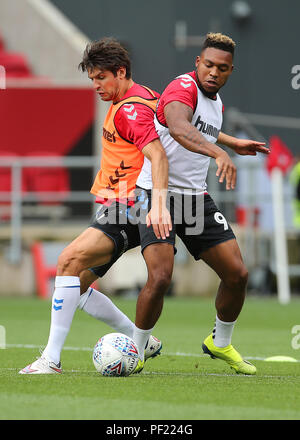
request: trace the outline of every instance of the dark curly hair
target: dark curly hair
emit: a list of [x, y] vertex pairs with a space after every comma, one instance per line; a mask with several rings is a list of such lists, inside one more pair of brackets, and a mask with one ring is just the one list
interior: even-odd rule
[[229, 52], [234, 56], [234, 52], [236, 44], [229, 36], [219, 33], [208, 33], [205, 40], [202, 49], [202, 53], [206, 48], [211, 47]]
[[126, 78], [131, 79], [131, 63], [128, 52], [116, 39], [109, 37], [105, 37], [100, 40], [89, 43], [84, 52], [82, 61], [78, 66], [83, 72], [97, 68], [110, 71], [116, 76], [118, 70], [122, 67], [126, 67]]

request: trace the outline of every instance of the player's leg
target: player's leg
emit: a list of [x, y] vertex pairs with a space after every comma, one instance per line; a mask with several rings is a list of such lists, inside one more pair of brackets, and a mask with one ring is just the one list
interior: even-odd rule
[[217, 273], [221, 280], [219, 288], [216, 297], [215, 304], [218, 318], [222, 321], [227, 322], [233, 322], [238, 318], [244, 303], [246, 293], [246, 289], [248, 277], [248, 271], [243, 261], [239, 247], [235, 239], [231, 239], [231, 240], [221, 243], [207, 250], [201, 254], [201, 259], [204, 261]]
[[79, 309], [84, 311], [88, 314], [96, 319], [105, 323], [111, 327], [117, 332], [123, 333], [132, 338], [134, 328], [134, 324], [106, 295], [90, 286], [99, 276], [89, 269], [81, 272], [80, 277], [81, 295], [78, 307]]
[[217, 311], [216, 318], [216, 325], [212, 334], [207, 337], [203, 343], [202, 347], [205, 352], [213, 356], [224, 360], [239, 373], [250, 374], [255, 374], [255, 367], [243, 360], [240, 354], [231, 346], [231, 338], [236, 320], [243, 306], [245, 297], [248, 273], [243, 261], [235, 236], [230, 226], [209, 195], [207, 193], [202, 201], [197, 195], [188, 206], [192, 206], [192, 213], [194, 217], [197, 210], [197, 205], [201, 206], [201, 202], [204, 201], [203, 208], [203, 227], [201, 233], [193, 235], [186, 233], [186, 224], [178, 228], [178, 234], [185, 244], [187, 248], [196, 260], [202, 259], [218, 274], [221, 280], [215, 303]]
[[114, 241], [106, 234], [102, 230], [90, 227], [84, 231], [62, 251], [58, 259], [57, 268], [57, 276], [75, 276], [79, 277], [81, 272], [86, 269], [93, 266], [99, 266], [109, 262], [111, 260], [115, 246]]
[[174, 249], [172, 245], [168, 243], [157, 243], [147, 246], [144, 250], [143, 255], [147, 266], [148, 274], [147, 282], [139, 294], [136, 307], [136, 317], [133, 338], [138, 347], [139, 355], [141, 363], [140, 364], [141, 369], [143, 368], [144, 354], [143, 348], [147, 342], [157, 321], [159, 318], [163, 308], [164, 296], [167, 291], [171, 281], [174, 261]]
[[111, 259], [114, 248], [114, 243], [108, 236], [101, 231], [94, 228], [88, 228], [78, 237], [64, 249], [58, 259], [57, 270], [57, 275], [55, 281], [55, 290], [52, 299], [51, 322], [50, 332], [48, 342], [43, 354], [50, 359], [56, 364], [60, 362], [60, 356], [63, 345], [70, 328], [74, 314], [78, 306], [80, 298], [80, 273], [85, 269], [94, 265], [103, 264], [107, 262]]
[[[81, 296], [78, 308], [84, 311], [94, 318], [103, 322], [112, 327], [117, 332], [123, 333], [132, 338], [135, 326], [133, 322], [103, 293], [89, 287], [95, 280], [101, 276], [105, 270], [102, 265], [101, 269], [95, 268], [83, 271], [80, 275], [81, 290], [83, 294]], [[150, 335], [146, 342], [144, 353], [145, 361], [156, 356], [160, 353], [162, 346], [161, 341], [152, 335]], [[100, 273], [97, 275], [92, 271], [96, 269]]]
[[61, 351], [72, 322], [74, 314], [79, 303], [80, 295], [80, 280], [79, 275], [85, 269], [92, 266], [107, 263], [112, 257], [115, 246], [113, 240], [101, 231], [94, 228], [89, 228], [67, 246], [58, 258], [57, 271], [57, 275], [55, 281], [55, 288], [52, 299], [51, 318], [50, 332], [47, 345], [41, 357], [37, 361], [20, 371], [21, 374], [39, 374], [55, 372], [61, 372], [60, 367], [60, 357]]
[[201, 258], [218, 274], [221, 280], [215, 302], [217, 312], [215, 326], [213, 333], [206, 338], [203, 344], [203, 351], [213, 356], [225, 360], [237, 373], [252, 374], [256, 374], [256, 368], [251, 364], [243, 359], [239, 353], [235, 350], [231, 344], [232, 335], [236, 321], [242, 309], [245, 299], [248, 273], [243, 261], [238, 245], [235, 239], [221, 243], [205, 251], [201, 254]]
[[[172, 276], [174, 261], [175, 230], [174, 226], [167, 239], [158, 239], [155, 235], [152, 227], [148, 227], [142, 221], [139, 225], [139, 229], [141, 241], [141, 247], [143, 255], [147, 268], [148, 275], [146, 283], [139, 294], [136, 307], [136, 313], [135, 326], [133, 338], [138, 347], [140, 360], [135, 372], [140, 372], [143, 368], [143, 362], [144, 358], [143, 349], [161, 313], [163, 306], [164, 296], [170, 284]], [[151, 191], [142, 190], [144, 193], [142, 210], [144, 208], [146, 214], [151, 208]], [[145, 217], [142, 212], [141, 218]]]
[[136, 325], [140, 328], [148, 329], [153, 328], [160, 316], [163, 306], [164, 296], [169, 287], [171, 281], [174, 261], [174, 249], [172, 245], [168, 243], [158, 243], [147, 246], [143, 253], [144, 258], [147, 266], [148, 276], [146, 284], [142, 289], [137, 300], [136, 319]]

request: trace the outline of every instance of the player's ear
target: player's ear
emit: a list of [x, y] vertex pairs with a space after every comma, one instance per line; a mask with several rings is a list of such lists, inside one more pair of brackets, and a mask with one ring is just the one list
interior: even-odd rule
[[126, 77], [126, 72], [127, 74], [126, 67], [123, 67], [123, 66], [118, 69], [118, 74], [121, 79], [127, 78]]

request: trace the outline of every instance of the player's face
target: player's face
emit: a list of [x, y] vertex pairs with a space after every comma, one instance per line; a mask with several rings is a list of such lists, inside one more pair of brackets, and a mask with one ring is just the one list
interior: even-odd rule
[[220, 88], [225, 84], [233, 69], [233, 63], [232, 54], [228, 52], [219, 49], [213, 48], [206, 48], [196, 59], [196, 69], [199, 81], [204, 90], [210, 93], [217, 93]]
[[122, 83], [126, 76], [126, 69], [121, 67], [117, 72], [116, 76], [110, 71], [106, 70], [102, 70], [96, 67], [93, 69], [88, 69], [88, 76], [93, 82], [93, 88], [103, 101], [118, 101], [121, 93], [121, 87]]

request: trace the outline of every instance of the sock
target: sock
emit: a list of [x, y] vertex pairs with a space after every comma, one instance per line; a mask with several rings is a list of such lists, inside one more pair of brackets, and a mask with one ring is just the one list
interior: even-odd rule
[[43, 354], [57, 365], [60, 361], [60, 355], [67, 335], [70, 329], [73, 318], [80, 299], [80, 281], [79, 277], [71, 276], [57, 276], [55, 280], [55, 288], [52, 299], [51, 319], [50, 332], [48, 342]]
[[136, 344], [138, 349], [139, 357], [143, 362], [144, 360], [144, 351], [149, 338], [152, 332], [153, 328], [147, 330], [141, 329], [135, 326], [134, 327], [134, 331], [132, 339], [133, 339]]
[[216, 319], [215, 326], [213, 330], [213, 336], [214, 344], [216, 347], [223, 348], [230, 344], [231, 344], [231, 340], [234, 327], [236, 321], [231, 322], [227, 322], [221, 321], [216, 315]]
[[102, 293], [94, 289], [90, 288], [81, 296], [78, 308], [83, 310], [91, 316], [105, 323], [111, 327], [117, 332], [123, 333], [131, 338], [133, 337], [134, 325], [132, 321], [122, 312], [118, 309], [108, 297]]

